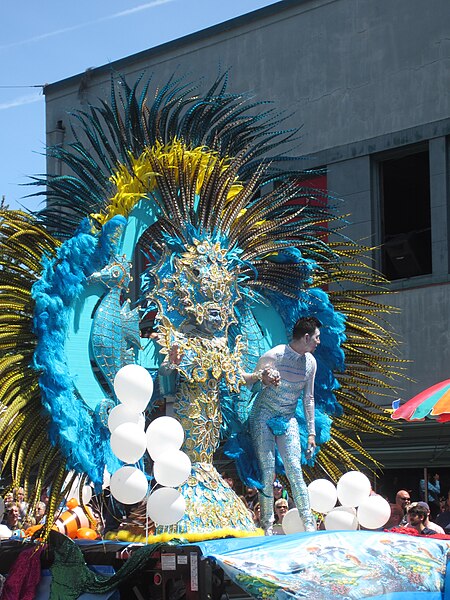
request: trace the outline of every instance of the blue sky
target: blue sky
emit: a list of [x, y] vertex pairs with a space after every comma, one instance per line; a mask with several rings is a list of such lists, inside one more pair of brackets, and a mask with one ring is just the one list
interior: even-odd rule
[[22, 198], [32, 191], [20, 185], [29, 181], [28, 177], [45, 171], [44, 147], [45, 143], [45, 108], [41, 85], [51, 83], [147, 49], [274, 3], [274, 0], [108, 0], [78, 0], [71, 2], [56, 0], [29, 0], [25, 2], [1, 2], [0, 11], [2, 34], [0, 41], [0, 197], [5, 196], [10, 208], [18, 208], [22, 205], [33, 209], [37, 207], [37, 201]]

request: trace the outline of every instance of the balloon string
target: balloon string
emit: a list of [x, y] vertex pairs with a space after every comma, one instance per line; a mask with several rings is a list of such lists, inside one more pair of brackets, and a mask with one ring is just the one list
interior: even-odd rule
[[159, 484], [155, 483], [147, 496], [146, 501], [146, 544], [148, 544], [149, 530], [149, 521], [148, 504], [148, 500], [150, 496], [158, 485]]
[[318, 462], [317, 463], [317, 464], [324, 472], [330, 480], [331, 481], [333, 481], [333, 479], [329, 472], [327, 471], [323, 465]]
[[148, 504], [148, 497], [145, 499], [147, 500], [146, 503], [146, 544], [148, 544], [149, 530], [149, 523]]

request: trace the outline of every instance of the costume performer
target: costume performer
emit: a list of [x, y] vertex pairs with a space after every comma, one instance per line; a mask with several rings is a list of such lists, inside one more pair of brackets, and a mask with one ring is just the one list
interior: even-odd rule
[[309, 505], [308, 493], [303, 477], [301, 461], [301, 445], [298, 425], [295, 414], [299, 397], [303, 396], [303, 408], [306, 419], [308, 435], [308, 448], [311, 452], [315, 447], [314, 382], [317, 365], [312, 353], [320, 342], [319, 328], [321, 324], [317, 319], [304, 317], [298, 320], [294, 327], [292, 340], [290, 344], [279, 345], [267, 352], [259, 359], [256, 370], [260, 377], [263, 388], [257, 395], [250, 416], [251, 433], [262, 476], [263, 487], [260, 495], [261, 513], [261, 524], [267, 535], [271, 535], [274, 519], [273, 502], [273, 482], [275, 474], [275, 448], [278, 447], [291, 488], [296, 507], [307, 531], [316, 531], [316, 524]]
[[[177, 374], [175, 411], [186, 432], [185, 448], [195, 462], [192, 476], [183, 487], [190, 517], [180, 522], [177, 532], [192, 524], [192, 533], [206, 534], [223, 526], [222, 513], [237, 507], [236, 530], [254, 529], [242, 515], [237, 502], [212, 468], [212, 456], [221, 439], [226, 440], [225, 452], [236, 460], [241, 478], [250, 487], [262, 485], [249, 432], [250, 397], [241, 381], [241, 371], [253, 373], [259, 356], [286, 340], [298, 317], [313, 315], [323, 323], [321, 347], [317, 351], [315, 418], [317, 449], [309, 464], [317, 460], [337, 479], [342, 471], [355, 466], [348, 447], [371, 459], [346, 431], [392, 432], [390, 419], [367, 399], [381, 388], [389, 390], [397, 365], [394, 339], [383, 327], [383, 315], [391, 309], [372, 300], [373, 289], [381, 280], [363, 261], [364, 250], [340, 233], [342, 222], [328, 194], [305, 182], [321, 173], [300, 171], [293, 155], [297, 130], [284, 129], [284, 115], [244, 94], [229, 93], [225, 72], [202, 94], [197, 85], [174, 77], [150, 94], [150, 82], [111, 81], [111, 100], [75, 113], [76, 124], [66, 127], [66, 142], [47, 150], [63, 171], [33, 180], [49, 203], [38, 214], [0, 209], [0, 312], [2, 316], [0, 371], [0, 457], [14, 487], [24, 486], [32, 511], [44, 487], [51, 487], [46, 527], [49, 532], [59, 503], [71, 485], [67, 474], [81, 475], [101, 491], [105, 468], [112, 474], [121, 464], [112, 454], [106, 423], [109, 409], [117, 403], [111, 379], [120, 367], [135, 361], [161, 380], [158, 347], [140, 352], [137, 336], [152, 312], [157, 312], [156, 328], [166, 357], [177, 344], [182, 358], [163, 372]], [[302, 411], [295, 411], [305, 463], [308, 430]], [[131, 267], [136, 290], [128, 290]], [[269, 389], [258, 401], [271, 402]], [[139, 278], [138, 262], [145, 264], [140, 285]], [[333, 243], [328, 242], [334, 221]], [[215, 320], [217, 329], [207, 330]]]
[[[161, 322], [159, 326], [159, 343], [166, 357], [159, 370], [160, 376], [166, 378], [175, 375], [173, 412], [184, 428], [185, 438], [183, 449], [193, 462], [191, 474], [181, 491], [186, 500], [185, 516], [174, 525], [159, 527], [157, 533], [185, 534], [193, 531], [228, 535], [233, 531], [254, 531], [255, 527], [250, 513], [242, 501], [223, 479], [213, 465], [213, 456], [219, 445], [222, 416], [219, 393], [221, 384], [229, 393], [237, 394], [244, 381], [242, 375], [242, 343], [238, 338], [231, 351], [228, 338], [228, 328], [233, 318], [234, 306], [238, 299], [237, 289], [230, 271], [233, 261], [220, 245], [206, 241], [194, 242], [181, 257], [173, 260], [173, 273], [169, 275], [164, 259], [164, 282], [148, 295], [157, 303]], [[166, 315], [176, 311], [184, 320], [176, 329]]]

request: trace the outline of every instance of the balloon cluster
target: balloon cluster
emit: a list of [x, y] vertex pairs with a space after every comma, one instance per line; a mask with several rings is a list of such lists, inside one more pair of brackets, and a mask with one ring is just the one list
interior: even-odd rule
[[154, 479], [161, 487], [151, 493], [147, 501], [147, 514], [157, 525], [169, 525], [177, 522], [183, 517], [186, 507], [185, 500], [179, 491], [175, 489], [186, 481], [191, 471], [191, 462], [188, 456], [180, 450], [184, 440], [184, 431], [180, 423], [172, 417], [160, 417], [151, 422], [146, 432], [144, 412], [153, 392], [153, 381], [147, 370], [141, 366], [132, 364], [124, 367], [117, 372], [114, 382], [114, 390], [120, 403], [111, 410], [108, 419], [108, 427], [111, 433], [110, 443], [113, 452], [125, 465], [112, 474], [109, 483], [110, 490], [113, 497], [123, 504], [134, 504], [143, 500], [148, 495], [148, 482], [146, 474], [135, 465], [141, 460], [147, 450], [154, 463], [153, 468]]
[[[391, 512], [389, 503], [383, 497], [376, 495], [371, 495], [371, 485], [369, 479], [363, 474], [357, 471], [350, 471], [343, 475], [339, 480], [336, 487], [332, 482], [325, 479], [318, 479], [311, 482], [308, 487], [308, 491], [311, 509], [325, 515], [324, 522], [325, 530], [356, 530], [360, 525], [366, 529], [377, 529], [383, 526], [389, 519]], [[282, 520], [282, 528], [286, 534], [299, 532], [305, 530], [297, 509], [295, 508], [288, 511]], [[335, 506], [338, 499], [341, 506]]]

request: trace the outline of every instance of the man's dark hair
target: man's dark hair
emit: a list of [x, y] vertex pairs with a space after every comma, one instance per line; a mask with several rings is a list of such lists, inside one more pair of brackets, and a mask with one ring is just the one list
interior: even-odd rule
[[321, 327], [322, 323], [315, 317], [303, 317], [298, 320], [294, 326], [293, 331], [293, 339], [299, 339], [307, 334], [313, 335], [316, 329]]
[[428, 512], [425, 507], [424, 507], [417, 505], [409, 509], [408, 513], [409, 515], [413, 515], [420, 516], [424, 518], [424, 520], [428, 517]]

